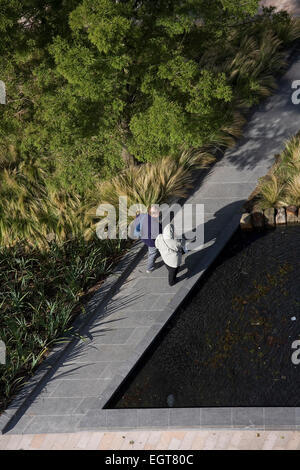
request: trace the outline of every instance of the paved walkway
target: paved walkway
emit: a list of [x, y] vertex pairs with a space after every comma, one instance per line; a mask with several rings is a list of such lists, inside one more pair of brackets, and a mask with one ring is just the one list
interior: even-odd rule
[[300, 450], [300, 432], [285, 432], [225, 431], [193, 431], [184, 429], [175, 431], [112, 432], [105, 433], [101, 432], [83, 432], [67, 434], [46, 434], [7, 436], [0, 437], [0, 450], [75, 450], [147, 450]]

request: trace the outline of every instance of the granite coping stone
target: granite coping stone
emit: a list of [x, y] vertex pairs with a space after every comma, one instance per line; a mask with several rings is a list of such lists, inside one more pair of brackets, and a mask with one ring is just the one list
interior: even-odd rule
[[[68, 415], [67, 426], [55, 430], [55, 432], [66, 432], [90, 430], [112, 431], [112, 430], [177, 429], [181, 428], [202, 430], [215, 429], [264, 430], [298, 430], [300, 426], [295, 420], [295, 408], [284, 408], [242, 407], [238, 408], [221, 407], [217, 408], [189, 408], [133, 409], [93, 409], [85, 414]], [[33, 420], [38, 420], [41, 433], [43, 426], [40, 417], [27, 417], [23, 424], [25, 434], [31, 433], [36, 427]], [[52, 416], [54, 424], [59, 420], [59, 416]], [[69, 422], [76, 424], [74, 428], [69, 428]]]

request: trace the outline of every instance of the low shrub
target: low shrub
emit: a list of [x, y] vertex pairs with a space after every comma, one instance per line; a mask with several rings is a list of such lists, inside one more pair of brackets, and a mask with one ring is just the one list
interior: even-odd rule
[[58, 340], [63, 341], [64, 336], [71, 330], [71, 321], [77, 312], [84, 309], [84, 303], [79, 301], [88, 297], [83, 297], [91, 287], [97, 285], [106, 277], [124, 249], [126, 245], [118, 240], [101, 241], [93, 239], [88, 244], [84, 239], [67, 242], [60, 246], [54, 243], [50, 244], [49, 248], [45, 253], [35, 248], [29, 251], [20, 246], [12, 248], [0, 248], [0, 339], [5, 343], [7, 351], [7, 365], [0, 365], [0, 410], [4, 409], [12, 395], [17, 391], [27, 377], [31, 375], [36, 367], [48, 353], [50, 347]]

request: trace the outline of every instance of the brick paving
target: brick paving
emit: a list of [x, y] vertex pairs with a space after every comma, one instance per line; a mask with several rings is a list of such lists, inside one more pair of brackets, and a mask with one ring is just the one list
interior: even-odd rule
[[283, 431], [285, 432], [274, 431], [270, 432], [244, 431], [198, 431], [185, 430], [166, 431], [120, 432], [86, 432], [63, 434], [10, 435], [0, 436], [0, 450], [100, 450], [174, 450], [178, 451], [183, 450], [300, 450], [300, 432]]

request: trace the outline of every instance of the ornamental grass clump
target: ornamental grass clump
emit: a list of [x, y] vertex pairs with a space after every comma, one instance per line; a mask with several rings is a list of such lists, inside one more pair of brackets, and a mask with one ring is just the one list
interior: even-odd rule
[[260, 180], [258, 197], [260, 206], [263, 208], [274, 207], [279, 207], [291, 205], [300, 206], [300, 133], [287, 143], [283, 152], [279, 155], [275, 164], [270, 174]]
[[167, 202], [173, 199], [186, 197], [190, 188], [192, 188], [196, 170], [206, 168], [216, 159], [210, 153], [204, 150], [191, 150], [184, 151], [175, 157], [165, 157], [161, 160], [157, 162], [130, 166], [118, 175], [109, 181], [104, 182], [100, 187], [100, 198], [101, 203], [108, 203], [118, 208], [119, 196], [127, 196], [128, 206], [135, 204], [142, 204], [149, 208], [150, 204]]

